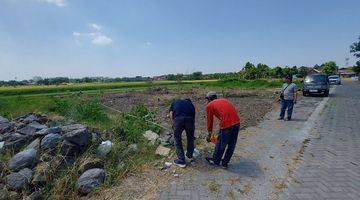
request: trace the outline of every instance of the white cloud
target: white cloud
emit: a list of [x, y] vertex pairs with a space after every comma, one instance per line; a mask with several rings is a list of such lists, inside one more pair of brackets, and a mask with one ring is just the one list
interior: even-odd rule
[[82, 36], [81, 35], [81, 33], [77, 32], [73, 32], [73, 36], [76, 37]]
[[89, 32], [82, 33], [75, 31], [73, 32], [73, 36], [75, 40], [76, 44], [81, 45], [81, 41], [91, 41], [92, 44], [97, 45], [107, 45], [112, 43], [113, 42], [112, 38], [109, 37], [104, 34], [101, 30], [101, 26], [97, 24], [93, 23], [89, 23], [88, 25], [91, 30], [89, 30]]
[[101, 30], [101, 26], [97, 25], [99, 24], [94, 23], [90, 23], [89, 26], [96, 31], [100, 31]]
[[48, 3], [53, 4], [57, 6], [62, 7], [66, 6], [67, 2], [66, 0], [37, 0], [39, 1]]
[[145, 41], [145, 46], [148, 47], [152, 45], [153, 44], [149, 41], [147, 41], [146, 43]]
[[102, 34], [96, 36], [92, 39], [92, 43], [94, 44], [101, 45], [106, 45], [112, 43], [113, 41], [112, 39], [104, 35], [100, 35]]

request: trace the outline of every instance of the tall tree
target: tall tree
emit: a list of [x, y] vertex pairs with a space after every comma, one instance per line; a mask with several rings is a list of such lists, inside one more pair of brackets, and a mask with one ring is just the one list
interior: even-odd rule
[[337, 68], [337, 66], [335, 62], [334, 61], [330, 61], [325, 63], [324, 63], [321, 65], [323, 73], [327, 74], [325, 75], [330, 75], [334, 73], [334, 72]]
[[350, 52], [354, 54], [353, 55], [357, 58], [360, 58], [360, 37], [359, 35], [359, 39], [358, 37], [359, 41], [358, 42], [354, 42], [350, 47]]
[[257, 70], [258, 76], [256, 77], [261, 78], [266, 78], [268, 77], [270, 68], [265, 64], [263, 64], [259, 63], [257, 66]]
[[270, 76], [274, 78], [279, 78], [283, 77], [284, 73], [283, 75], [283, 71], [281, 67], [279, 66], [276, 67], [271, 69], [270, 72]]
[[298, 71], [299, 76], [301, 77], [305, 77], [308, 73], [308, 71], [307, 67], [303, 66], [301, 66]]
[[[359, 35], [359, 40], [358, 42], [354, 42], [350, 47], [350, 52], [353, 53], [353, 54], [356, 58], [360, 59], [360, 37]], [[356, 74], [360, 74], [360, 61], [359, 59], [356, 63], [356, 65], [352, 68], [353, 70]]]
[[288, 74], [292, 74], [292, 72], [291, 68], [287, 67], [289, 66], [284, 66], [286, 67], [282, 69], [284, 70], [282, 70], [284, 75]]
[[254, 64], [253, 64], [249, 62], [247, 62], [244, 67], [243, 70], [244, 68], [243, 77], [246, 79], [256, 79], [258, 74], [258, 71]]
[[290, 71], [291, 71], [291, 74], [296, 75], [294, 74], [298, 74], [298, 70], [297, 66], [293, 66]]
[[195, 80], [201, 80], [203, 75], [201, 71], [196, 71], [198, 72], [194, 72], [190, 75], [190, 79]]
[[360, 74], [360, 61], [357, 61], [355, 66], [352, 67], [354, 68], [352, 68], [354, 72], [358, 75]]

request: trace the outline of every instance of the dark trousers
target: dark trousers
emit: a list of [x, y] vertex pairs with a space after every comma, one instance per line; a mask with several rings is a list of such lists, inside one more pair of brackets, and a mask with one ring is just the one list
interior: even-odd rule
[[223, 159], [222, 162], [226, 164], [229, 162], [232, 156], [236, 146], [240, 125], [238, 124], [228, 128], [220, 130], [218, 135], [217, 142], [215, 146], [215, 150], [213, 155], [214, 163], [218, 165], [220, 162], [223, 156], [225, 150], [226, 148], [226, 151]]
[[193, 157], [194, 147], [194, 138], [195, 140], [194, 133], [195, 127], [194, 122], [195, 124], [194, 118], [190, 117], [176, 117], [173, 122], [174, 140], [177, 155], [179, 160], [185, 161], [184, 151], [183, 148], [181, 136], [183, 131], [185, 130], [187, 139], [187, 157], [191, 158]]
[[285, 112], [287, 108], [287, 118], [290, 120], [291, 119], [293, 110], [294, 102], [293, 100], [282, 100], [281, 103], [281, 105], [280, 118], [284, 118], [285, 116]]

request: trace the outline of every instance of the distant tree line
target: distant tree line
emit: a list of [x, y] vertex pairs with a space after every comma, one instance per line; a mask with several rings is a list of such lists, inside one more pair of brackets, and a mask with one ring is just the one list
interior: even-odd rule
[[140, 76], [132, 77], [121, 77], [116, 78], [102, 77], [94, 77], [74, 78], [62, 77], [46, 78], [42, 78], [38, 76], [37, 76], [30, 80], [15, 81], [17, 80], [4, 81], [0, 81], [0, 86], [11, 86], [32, 85], [64, 85], [74, 83], [88, 83], [101, 82], [105, 83], [109, 82], [130, 82], [149, 81], [153, 79], [150, 77], [144, 77]]
[[330, 75], [334, 73], [338, 67], [337, 67], [335, 62], [331, 61], [324, 63], [320, 65], [316, 65], [312, 68], [307, 67], [303, 66], [299, 67], [295, 66], [289, 67], [288, 66], [282, 67], [278, 66], [271, 68], [268, 65], [260, 63], [256, 65], [250, 62], [246, 63], [239, 72], [216, 73], [208, 74], [204, 74], [199, 71], [194, 72], [190, 74], [170, 74], [161, 76], [149, 77], [138, 76], [134, 77], [121, 77], [116, 78], [102, 77], [95, 77], [73, 78], [64, 77], [46, 78], [42, 78], [37, 76], [30, 80], [18, 81], [13, 80], [9, 81], [0, 81], [0, 86], [4, 85], [8, 86], [27, 85], [56, 85], [77, 83], [110, 82], [137, 82], [141, 81], [164, 80], [178, 81], [189, 80], [199, 80], [222, 79], [256, 79], [277, 78], [281, 78], [288, 74], [296, 75], [298, 77], [305, 77], [308, 73], [314, 69], [321, 71], [326, 74]]

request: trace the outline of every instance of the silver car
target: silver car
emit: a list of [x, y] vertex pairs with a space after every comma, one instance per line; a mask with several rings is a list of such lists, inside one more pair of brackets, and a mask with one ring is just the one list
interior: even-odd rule
[[341, 79], [339, 75], [332, 75], [328, 77], [330, 85], [331, 84], [335, 84], [340, 85], [341, 83]]

